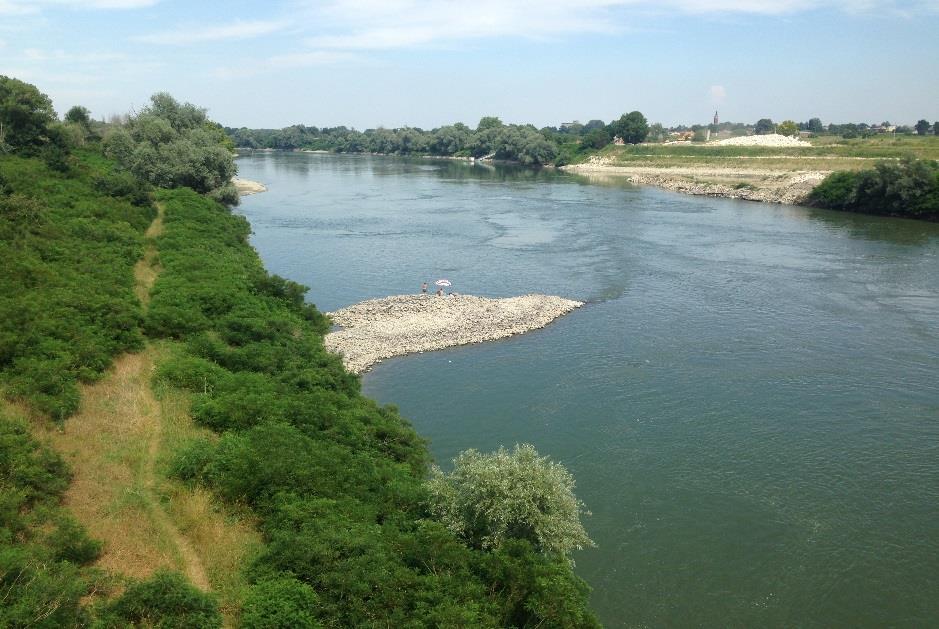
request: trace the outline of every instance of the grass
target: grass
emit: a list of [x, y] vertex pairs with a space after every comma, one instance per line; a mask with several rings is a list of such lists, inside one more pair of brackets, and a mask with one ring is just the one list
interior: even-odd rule
[[806, 171], [857, 170], [869, 168], [879, 159], [896, 159], [906, 156], [939, 160], [939, 136], [897, 136], [885, 135], [861, 139], [845, 139], [838, 136], [821, 136], [810, 139], [810, 146], [795, 147], [722, 146], [703, 144], [610, 146], [600, 152], [601, 156], [612, 159], [614, 165], [664, 168], [687, 167], [781, 171]]
[[[63, 503], [104, 547], [96, 566], [115, 576], [143, 579], [164, 568], [181, 571], [199, 588], [216, 592], [227, 625], [234, 624], [247, 585], [242, 568], [262, 545], [252, 518], [224, 506], [205, 489], [188, 487], [167, 477], [168, 462], [178, 447], [196, 437], [212, 437], [212, 432], [195, 426], [190, 416], [187, 397], [176, 391], [154, 390], [151, 380], [154, 366], [173, 351], [173, 342], [148, 343], [142, 352], [122, 354], [99, 382], [80, 386], [81, 405], [78, 413], [64, 422], [53, 422], [32, 411], [24, 404], [5, 403], [7, 409], [31, 418], [35, 434], [61, 454], [74, 474]], [[163, 233], [163, 209], [158, 207], [158, 214], [145, 234], [146, 244], [143, 255], [134, 267], [135, 291], [145, 310], [149, 303], [150, 291], [161, 269], [154, 240]]]

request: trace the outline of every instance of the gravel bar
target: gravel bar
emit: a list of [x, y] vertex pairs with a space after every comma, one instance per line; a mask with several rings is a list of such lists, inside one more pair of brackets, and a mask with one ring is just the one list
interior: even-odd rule
[[385, 358], [504, 338], [544, 327], [555, 319], [580, 307], [584, 303], [559, 297], [534, 294], [509, 298], [493, 299], [467, 295], [436, 296], [432, 294], [394, 296], [366, 301], [329, 313], [332, 320], [341, 329], [328, 333], [325, 338], [326, 348], [341, 355], [345, 366], [354, 373], [362, 373]]

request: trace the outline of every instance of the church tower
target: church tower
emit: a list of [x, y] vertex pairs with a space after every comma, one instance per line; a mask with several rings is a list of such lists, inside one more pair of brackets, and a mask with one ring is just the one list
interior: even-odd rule
[[715, 111], [713, 119], [713, 123], [714, 125], [718, 125], [719, 124], [719, 120], [718, 113], [719, 112]]

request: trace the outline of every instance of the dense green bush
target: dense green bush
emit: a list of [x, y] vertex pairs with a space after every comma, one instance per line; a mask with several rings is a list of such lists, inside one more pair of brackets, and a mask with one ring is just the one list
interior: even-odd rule
[[79, 602], [91, 591], [97, 577], [86, 565], [98, 558], [100, 547], [58, 504], [69, 482], [69, 473], [63, 461], [52, 451], [40, 446], [30, 435], [27, 425], [0, 416], [0, 627], [48, 627], [81, 626], [88, 619]]
[[247, 629], [314, 629], [323, 625], [318, 622], [319, 604], [318, 598], [312, 587], [291, 577], [281, 577], [260, 581], [251, 588], [246, 596], [241, 615], [241, 626]]
[[38, 160], [11, 156], [0, 157], [0, 205], [0, 256], [4, 261], [4, 273], [0, 275], [0, 383], [6, 383], [7, 394], [28, 400], [38, 409], [60, 420], [78, 409], [77, 381], [93, 381], [104, 373], [115, 354], [142, 346], [140, 305], [134, 293], [133, 267], [142, 254], [142, 234], [155, 214], [150, 205], [134, 205], [121, 195], [119, 199], [101, 192], [101, 181], [111, 181], [108, 168], [89, 152], [78, 152], [78, 166], [72, 176], [61, 175]]
[[214, 597], [204, 593], [193, 586], [180, 574], [168, 571], [158, 571], [149, 579], [132, 584], [121, 596], [102, 611], [95, 626], [103, 628], [136, 626], [160, 629], [214, 629], [222, 626], [222, 618]]
[[878, 163], [874, 169], [855, 172], [837, 172], [830, 175], [810, 193], [809, 203], [818, 207], [869, 214], [933, 220], [939, 220], [939, 162], [906, 158], [899, 161]]
[[564, 466], [539, 456], [533, 446], [524, 443], [511, 451], [501, 448], [490, 455], [471, 450], [462, 453], [455, 459], [453, 473], [447, 474], [435, 467], [428, 485], [434, 514], [455, 533], [477, 548], [498, 548], [508, 541], [521, 539], [529, 542], [539, 551], [563, 558], [584, 547], [593, 545], [580, 521], [582, 514], [589, 513], [573, 493], [574, 479]]
[[[184, 340], [156, 372], [157, 382], [191, 391], [193, 418], [221, 434], [218, 440], [199, 440], [180, 450], [171, 466], [178, 478], [207, 485], [225, 500], [249, 506], [257, 515], [267, 544], [249, 571], [255, 582], [244, 604], [246, 626], [371, 626], [591, 626], [595, 621], [586, 606], [587, 589], [563, 558], [551, 557], [527, 545], [528, 554], [500, 554], [469, 547], [443, 524], [433, 521], [425, 481], [429, 457], [424, 443], [392, 407], [380, 407], [361, 395], [359, 379], [345, 371], [338, 357], [325, 351], [322, 340], [330, 322], [303, 298], [306, 288], [265, 272], [248, 242], [248, 224], [217, 204], [188, 190], [158, 191], [165, 213], [165, 233], [156, 240], [163, 269], [152, 291], [146, 326], [150, 334]], [[527, 564], [526, 584], [494, 585], [492, 580], [519, 572]]]

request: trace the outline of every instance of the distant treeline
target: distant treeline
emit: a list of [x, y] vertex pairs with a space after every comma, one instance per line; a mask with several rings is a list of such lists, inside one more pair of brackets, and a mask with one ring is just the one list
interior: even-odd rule
[[818, 207], [876, 215], [901, 217], [939, 221], [939, 162], [909, 158], [896, 162], [885, 161], [877, 164], [874, 169], [855, 172], [834, 172], [810, 193], [810, 204]]
[[526, 165], [567, 164], [580, 153], [604, 147], [618, 137], [627, 143], [644, 142], [651, 128], [642, 112], [633, 111], [608, 124], [600, 120], [539, 129], [531, 125], [504, 124], [498, 117], [483, 117], [474, 130], [461, 122], [427, 131], [411, 127], [392, 129], [379, 128], [359, 131], [345, 127], [320, 128], [297, 125], [279, 129], [224, 128], [236, 147], [260, 149], [315, 150], [343, 153], [374, 153], [392, 155], [422, 155], [483, 158], [518, 162]]

